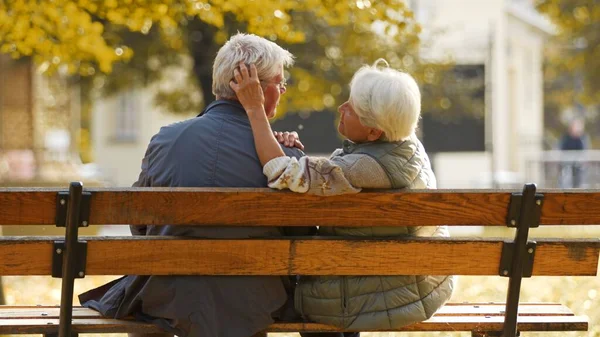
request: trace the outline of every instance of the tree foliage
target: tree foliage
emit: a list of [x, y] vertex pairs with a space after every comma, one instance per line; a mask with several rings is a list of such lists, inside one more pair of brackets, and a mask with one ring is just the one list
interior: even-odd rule
[[205, 99], [210, 100], [210, 68], [217, 49], [235, 31], [247, 31], [266, 37], [283, 45], [297, 55], [297, 66], [291, 70], [291, 84], [289, 94], [280, 110], [320, 110], [334, 106], [339, 101], [353, 72], [362, 64], [372, 62], [381, 56], [387, 58], [393, 66], [418, 73], [418, 48], [420, 28], [402, 0], [371, 1], [367, 0], [350, 1], [318, 0], [295, 1], [291, 0], [268, 1], [264, 0], [184, 0], [127, 0], [123, 1], [53, 0], [40, 6], [38, 1], [24, 0], [7, 0], [0, 3], [0, 50], [15, 57], [32, 56], [42, 70], [51, 73], [59, 69], [67, 73], [87, 77], [87, 87], [102, 87], [105, 92], [119, 91], [137, 84], [145, 85], [164, 78], [166, 70], [191, 63], [194, 71], [186, 78], [179, 78], [179, 86], [159, 91], [156, 102], [174, 112], [197, 109], [203, 102], [197, 97], [199, 84]]
[[[550, 132], [556, 135], [564, 128], [560, 113], [565, 109], [575, 109], [580, 108], [582, 116], [592, 122], [597, 119], [596, 113], [589, 107], [600, 106], [600, 0], [537, 0], [537, 8], [551, 19], [558, 29], [557, 36], [551, 40], [547, 49], [547, 61], [544, 71], [545, 89], [546, 125]], [[589, 130], [598, 134], [600, 130]], [[597, 123], [589, 123], [587, 127], [592, 126]]]

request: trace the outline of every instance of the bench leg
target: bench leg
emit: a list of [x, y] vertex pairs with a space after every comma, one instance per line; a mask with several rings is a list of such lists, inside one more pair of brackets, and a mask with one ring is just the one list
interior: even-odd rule
[[67, 207], [67, 212], [65, 238], [65, 249], [62, 259], [62, 274], [61, 297], [59, 317], [59, 324], [58, 337], [73, 337], [72, 329], [72, 325], [74, 282], [78, 271], [76, 270], [77, 256], [76, 248], [78, 244], [78, 232], [80, 217], [83, 192], [83, 187], [81, 182], [74, 182], [70, 184], [69, 193], [69, 201]]
[[516, 229], [514, 243], [514, 248], [510, 270], [503, 271], [503, 276], [507, 271], [509, 278], [503, 332], [502, 336], [507, 337], [514, 337], [519, 336], [518, 330], [518, 310], [522, 279], [524, 272], [524, 262], [529, 253], [527, 246], [530, 227], [537, 226], [534, 224], [539, 224], [541, 212], [537, 211], [541, 204], [541, 200], [536, 200], [536, 186], [533, 184], [526, 184], [523, 189], [521, 202], [520, 211], [516, 220]]

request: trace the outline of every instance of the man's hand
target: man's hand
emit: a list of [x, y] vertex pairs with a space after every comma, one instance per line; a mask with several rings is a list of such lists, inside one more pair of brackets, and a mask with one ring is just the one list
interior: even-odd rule
[[273, 131], [274, 135], [280, 144], [282, 144], [287, 147], [295, 147], [301, 150], [304, 150], [304, 145], [300, 142], [298, 133], [294, 131], [295, 132], [285, 132]]

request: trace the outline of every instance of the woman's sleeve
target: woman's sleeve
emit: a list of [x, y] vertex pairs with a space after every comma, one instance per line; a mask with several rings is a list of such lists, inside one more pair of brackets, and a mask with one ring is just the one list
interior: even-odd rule
[[268, 177], [268, 186], [277, 189], [289, 189], [292, 191], [302, 193], [309, 193], [319, 195], [334, 195], [360, 192], [360, 188], [352, 185], [345, 175], [341, 167], [331, 160], [326, 158], [314, 157], [305, 156], [299, 159], [287, 157], [278, 157], [268, 162], [263, 169], [263, 173]]

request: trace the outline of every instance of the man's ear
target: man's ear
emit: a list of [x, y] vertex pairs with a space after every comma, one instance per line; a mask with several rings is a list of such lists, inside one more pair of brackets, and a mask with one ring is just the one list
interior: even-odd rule
[[383, 136], [384, 132], [381, 130], [374, 128], [370, 128], [369, 132], [367, 136], [367, 140], [370, 141], [374, 141], [378, 140]]

